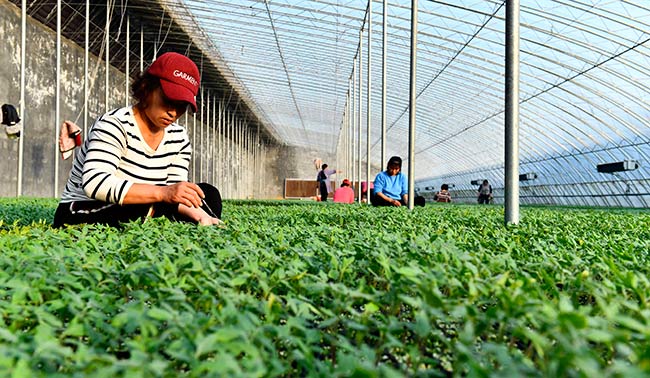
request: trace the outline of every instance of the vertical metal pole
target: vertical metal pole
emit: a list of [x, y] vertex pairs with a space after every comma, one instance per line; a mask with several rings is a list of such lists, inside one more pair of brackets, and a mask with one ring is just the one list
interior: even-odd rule
[[199, 138], [200, 150], [199, 171], [199, 182], [203, 182], [204, 178], [203, 177], [203, 165], [205, 159], [204, 136], [204, 92], [202, 89], [200, 92], [201, 103], [200, 108], [200, 116], [199, 131], [200, 129]]
[[192, 145], [194, 152], [192, 158], [192, 182], [196, 184], [196, 161], [197, 157], [196, 136], [196, 112], [193, 112], [192, 117], [193, 121], [192, 134], [191, 139], [192, 137]]
[[408, 209], [414, 209], [414, 195], [415, 157], [415, 138], [416, 116], [416, 95], [417, 51], [418, 15], [418, 0], [412, 0], [411, 21], [411, 47], [410, 68], [409, 113], [409, 154], [408, 158], [409, 162], [408, 175]]
[[210, 102], [210, 93], [207, 89], [206, 102], [206, 116], [205, 143], [205, 147], [206, 153], [204, 154], [205, 162], [205, 176], [203, 182], [209, 183], [210, 163], [210, 117], [211, 113]]
[[353, 111], [351, 115], [352, 117], [352, 123], [351, 138], [352, 140], [350, 153], [351, 159], [351, 165], [352, 177], [353, 183], [357, 183], [356, 191], [360, 191], [359, 187], [360, 185], [360, 180], [357, 176], [356, 167], [356, 158], [355, 149], [357, 141], [356, 140], [357, 114], [358, 113], [357, 106], [356, 98], [357, 92], [357, 76], [356, 72], [357, 68], [356, 57], [353, 61], [352, 80], [353, 85], [352, 88], [352, 94], [351, 103]]
[[[222, 136], [223, 130], [223, 106], [224, 108], [223, 99], [219, 103], [218, 133], [217, 136], [218, 137], [217, 146], [217, 179], [219, 184], [223, 183], [222, 176], [222, 161], [223, 157], [222, 154], [223, 148], [222, 144], [223, 140]], [[221, 185], [220, 191], [224, 190], [223, 185]]]
[[[184, 116], [184, 126], [188, 135], [188, 140], [190, 139], [189, 128], [189, 123], [188, 112], [186, 112]], [[192, 153], [190, 158], [190, 165], [193, 160], [194, 158], [194, 150], [193, 152], [194, 147], [191, 143]], [[187, 180], [189, 181], [189, 170], [192, 168], [190, 167], [192, 166], [188, 165], [188, 176]]]
[[[362, 66], [363, 36], [363, 26], [359, 33], [359, 84], [359, 88], [358, 105], [359, 109], [358, 116], [358, 134], [357, 169], [359, 179], [359, 183], [361, 183], [361, 146], [362, 112], [362, 95], [363, 89], [362, 71]], [[361, 201], [361, 185], [359, 185], [358, 192], [359, 197], [358, 200], [359, 204]]]
[[126, 20], [126, 40], [125, 63], [125, 107], [129, 107], [129, 98], [130, 70], [130, 17], [127, 13]]
[[227, 140], [228, 146], [228, 161], [233, 163], [232, 167], [228, 167], [229, 178], [230, 176], [229, 195], [231, 198], [235, 198], [236, 194], [235, 190], [236, 188], [234, 177], [235, 168], [236, 170], [234, 159], [236, 152], [234, 148], [234, 144], [235, 140], [234, 135], [236, 119], [235, 118], [235, 114], [234, 112], [229, 115], [229, 124], [228, 131], [229, 139]]
[[519, 224], [519, 152], [518, 139], [519, 127], [518, 123], [519, 117], [519, 5], [519, 0], [506, 0], [506, 58], [505, 73], [506, 77], [505, 98], [505, 201], [505, 224]]
[[368, 58], [367, 69], [368, 67], [367, 76], [367, 124], [366, 147], [366, 187], [368, 191], [370, 187], [370, 165], [371, 161], [370, 157], [371, 151], [370, 152], [371, 146], [370, 142], [371, 136], [371, 104], [372, 82], [371, 72], [372, 70], [372, 19], [372, 0], [368, 0]]
[[[354, 123], [355, 117], [354, 92], [355, 88], [352, 83], [353, 81], [351, 78], [349, 81], [349, 111], [350, 109], [349, 118], [349, 128], [348, 133], [349, 137], [348, 156], [350, 177], [353, 187], [356, 183], [354, 176]], [[353, 77], [354, 75], [354, 68], [353, 70]], [[356, 186], [354, 188], [356, 191]]]
[[344, 154], [345, 158], [345, 175], [350, 178], [350, 157], [349, 153], [350, 137], [350, 115], [349, 117], [350, 111], [350, 91], [347, 92], [346, 99], [345, 122], [345, 130], [344, 128], [345, 136], [345, 150]]
[[256, 143], [257, 159], [258, 162], [257, 167], [257, 173], [256, 177], [258, 177], [258, 197], [263, 199], [262, 187], [263, 178], [262, 173], [263, 172], [262, 165], [263, 161], [262, 160], [263, 155], [262, 154], [262, 147], [260, 137], [260, 125], [258, 122], [257, 127]]
[[344, 135], [344, 143], [343, 147], [344, 159], [344, 166], [345, 174], [348, 178], [350, 173], [349, 166], [349, 108], [349, 91], [346, 97], [346, 104], [344, 114], [344, 127], [343, 131]]
[[109, 46], [110, 40], [109, 36], [110, 26], [110, 0], [107, 0], [106, 5], [106, 14], [105, 37], [105, 61], [106, 65], [105, 80], [105, 101], [104, 103], [105, 107], [104, 111], [107, 112], [109, 111], [109, 102], [108, 98], [109, 94], [109, 83], [110, 61]]
[[245, 124], [241, 119], [239, 122], [239, 130], [238, 134], [239, 140], [238, 139], [239, 153], [239, 181], [238, 179], [239, 184], [238, 191], [240, 200], [243, 196], [244, 190], [243, 183], [244, 185], [244, 176], [243, 171], [245, 158], [244, 160], [243, 140], [244, 132], [243, 132]]
[[90, 0], [86, 0], [85, 19], [85, 39], [84, 62], [84, 98], [83, 121], [83, 128], [84, 138], [87, 137], [87, 133], [89, 128], [88, 124], [89, 108], [88, 110], [89, 103], [88, 99], [89, 89], [89, 55], [90, 45], [89, 41], [90, 19], [89, 21], [90, 15], [89, 9], [90, 7]]
[[[61, 0], [57, 0], [56, 27], [56, 71], [55, 118], [55, 131], [54, 140], [58, 140], [60, 127], [60, 109], [61, 65]], [[59, 166], [59, 151], [55, 146], [54, 151], [54, 181], [53, 194], [54, 198], [58, 198], [58, 188], [59, 182], [58, 178]]]
[[240, 139], [241, 121], [238, 117], [235, 124], [234, 135], [234, 154], [235, 158], [238, 163], [236, 168], [237, 176], [235, 191], [235, 195], [239, 200], [241, 197], [241, 166], [242, 162], [241, 158]]
[[238, 179], [239, 179], [237, 174], [239, 161], [237, 158], [237, 135], [238, 119], [236, 113], [233, 113], [232, 116], [231, 140], [230, 141], [231, 150], [230, 157], [229, 161], [234, 162], [232, 169], [231, 179], [231, 197], [237, 199], [238, 195]]
[[[144, 41], [143, 26], [141, 22], [140, 27], [140, 72], [144, 72]], [[187, 123], [186, 126], [187, 128]]]
[[228, 121], [226, 130], [227, 134], [227, 139], [225, 140], [226, 146], [226, 160], [232, 164], [226, 165], [228, 182], [228, 188], [227, 192], [229, 197], [232, 198], [233, 176], [232, 174], [233, 170], [234, 163], [232, 159], [233, 155], [232, 152], [232, 129], [234, 120], [233, 118], [233, 114], [229, 112], [228, 117]]
[[260, 140], [259, 123], [257, 123], [256, 128], [255, 134], [253, 136], [253, 140], [254, 148], [253, 146], [254, 154], [254, 165], [255, 173], [253, 177], [253, 184], [255, 185], [255, 189], [253, 193], [253, 199], [259, 199], [263, 198], [261, 190], [261, 181], [262, 171], [260, 165], [261, 159], [260, 151], [261, 147], [260, 144]]
[[22, 0], [21, 17], [21, 57], [20, 80], [20, 117], [22, 117], [23, 129], [18, 141], [18, 153], [17, 176], [17, 196], [22, 196], [22, 191], [23, 161], [24, 155], [24, 140], [26, 136], [27, 124], [25, 121], [25, 80], [26, 36], [27, 5], [26, 0]]
[[227, 130], [228, 121], [225, 102], [221, 99], [219, 103], [218, 125], [217, 138], [218, 136], [216, 157], [217, 161], [217, 180], [222, 184], [220, 189], [223, 197], [228, 189], [226, 186], [229, 185], [229, 177], [225, 172], [229, 167], [227, 167], [226, 163], [230, 157], [227, 153], [226, 138], [225, 138]]
[[335, 154], [336, 158], [335, 165], [336, 169], [341, 169], [342, 165], [341, 164], [341, 158], [340, 153], [342, 149], [342, 138], [339, 138], [338, 142], [337, 140], [337, 144]]
[[344, 115], [344, 126], [345, 124], [344, 133], [344, 141], [345, 139], [344, 148], [345, 174], [348, 178], [350, 174], [349, 163], [349, 142], [350, 144], [349, 135], [349, 129], [350, 125], [349, 121], [350, 103], [349, 104], [350, 98], [349, 90], [346, 96], [346, 105]]
[[214, 157], [216, 149], [217, 131], [217, 100], [216, 96], [213, 96], [212, 107], [212, 117], [213, 115], [212, 124], [213, 129], [212, 144], [212, 152], [211, 156], [212, 166], [212, 179], [211, 184], [216, 186], [217, 176], [216, 166], [216, 162]]
[[383, 2], [383, 26], [382, 49], [382, 115], [381, 150], [381, 162], [380, 166], [382, 166], [386, 160], [386, 127], [387, 123], [386, 116], [386, 104], [387, 82], [387, 12], [388, 2], [385, 0]]
[[253, 189], [254, 187], [252, 182], [253, 178], [252, 173], [253, 175], [252, 159], [252, 134], [249, 126], [247, 125], [246, 139], [247, 143], [246, 142], [247, 162], [247, 167], [246, 169], [247, 179], [248, 199], [251, 199], [253, 196]]

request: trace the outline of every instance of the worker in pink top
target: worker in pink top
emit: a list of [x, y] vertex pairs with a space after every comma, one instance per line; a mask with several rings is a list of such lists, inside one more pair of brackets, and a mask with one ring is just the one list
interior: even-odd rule
[[[368, 191], [367, 186], [367, 181], [361, 181], [361, 202], [366, 204], [367, 200]], [[374, 189], [374, 182], [372, 181], [370, 181], [370, 186], [371, 194]]]
[[354, 191], [350, 186], [350, 182], [347, 178], [342, 181], [341, 187], [335, 191], [333, 201], [336, 203], [345, 203], [350, 204], [354, 203]]

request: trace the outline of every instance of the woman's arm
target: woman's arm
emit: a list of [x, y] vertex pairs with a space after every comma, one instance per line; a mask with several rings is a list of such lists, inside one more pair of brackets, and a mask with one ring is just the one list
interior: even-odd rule
[[147, 184], [133, 184], [128, 191], [123, 201], [123, 204], [145, 204], [161, 202], [184, 205], [188, 207], [193, 207], [197, 208], [201, 206], [201, 200], [205, 195], [198, 185], [188, 182], [181, 182], [167, 186], [158, 186]]

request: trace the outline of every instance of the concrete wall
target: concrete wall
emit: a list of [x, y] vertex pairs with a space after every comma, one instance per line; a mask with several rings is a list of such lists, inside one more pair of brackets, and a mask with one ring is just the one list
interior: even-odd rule
[[[56, 34], [42, 25], [30, 19], [27, 23], [25, 65], [25, 109], [21, 116], [23, 128], [23, 177], [22, 194], [26, 196], [45, 197], [54, 196], [55, 160], [59, 162], [57, 195], [63, 190], [71, 165], [71, 159], [63, 162], [58, 151], [56, 128]], [[20, 9], [9, 3], [0, 0], [0, 38], [4, 45], [0, 60], [0, 103], [12, 103], [20, 111], [21, 14]], [[83, 103], [84, 51], [76, 45], [64, 40], [61, 47], [60, 121], [68, 119], [75, 121], [83, 128]], [[0, 143], [6, 159], [0, 159], [0, 167], [4, 180], [0, 181], [0, 196], [16, 196], [19, 140], [10, 139], [2, 132]], [[104, 98], [105, 64], [91, 56], [90, 68], [93, 77], [89, 85], [89, 123], [104, 111]], [[124, 105], [124, 75], [111, 67], [109, 78], [109, 108]]]

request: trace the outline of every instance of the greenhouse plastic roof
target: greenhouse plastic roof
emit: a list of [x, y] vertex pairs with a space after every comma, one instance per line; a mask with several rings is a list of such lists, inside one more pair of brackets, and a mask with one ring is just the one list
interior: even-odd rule
[[[522, 165], [552, 163], [556, 176], [570, 166], [572, 174], [585, 169], [595, 176], [595, 163], [627, 158], [648, 162], [650, 75], [650, 3], [638, 1], [573, 0], [569, 1], [521, 1], [520, 20], [520, 157]], [[319, 0], [306, 1], [288, 0], [250, 1], [184, 0], [188, 11], [270, 122], [268, 126], [288, 145], [315, 148], [330, 152], [341, 149], [342, 128], [347, 95], [359, 50], [360, 29], [364, 29], [362, 44], [362, 157], [366, 146], [368, 26], [367, 1]], [[419, 1], [418, 16], [417, 95], [415, 178], [446, 177], [504, 167], [505, 1], [482, 0]], [[411, 1], [387, 2], [387, 90], [386, 95], [387, 155], [407, 155]], [[383, 1], [372, 2], [371, 161], [381, 166], [381, 143]]]

